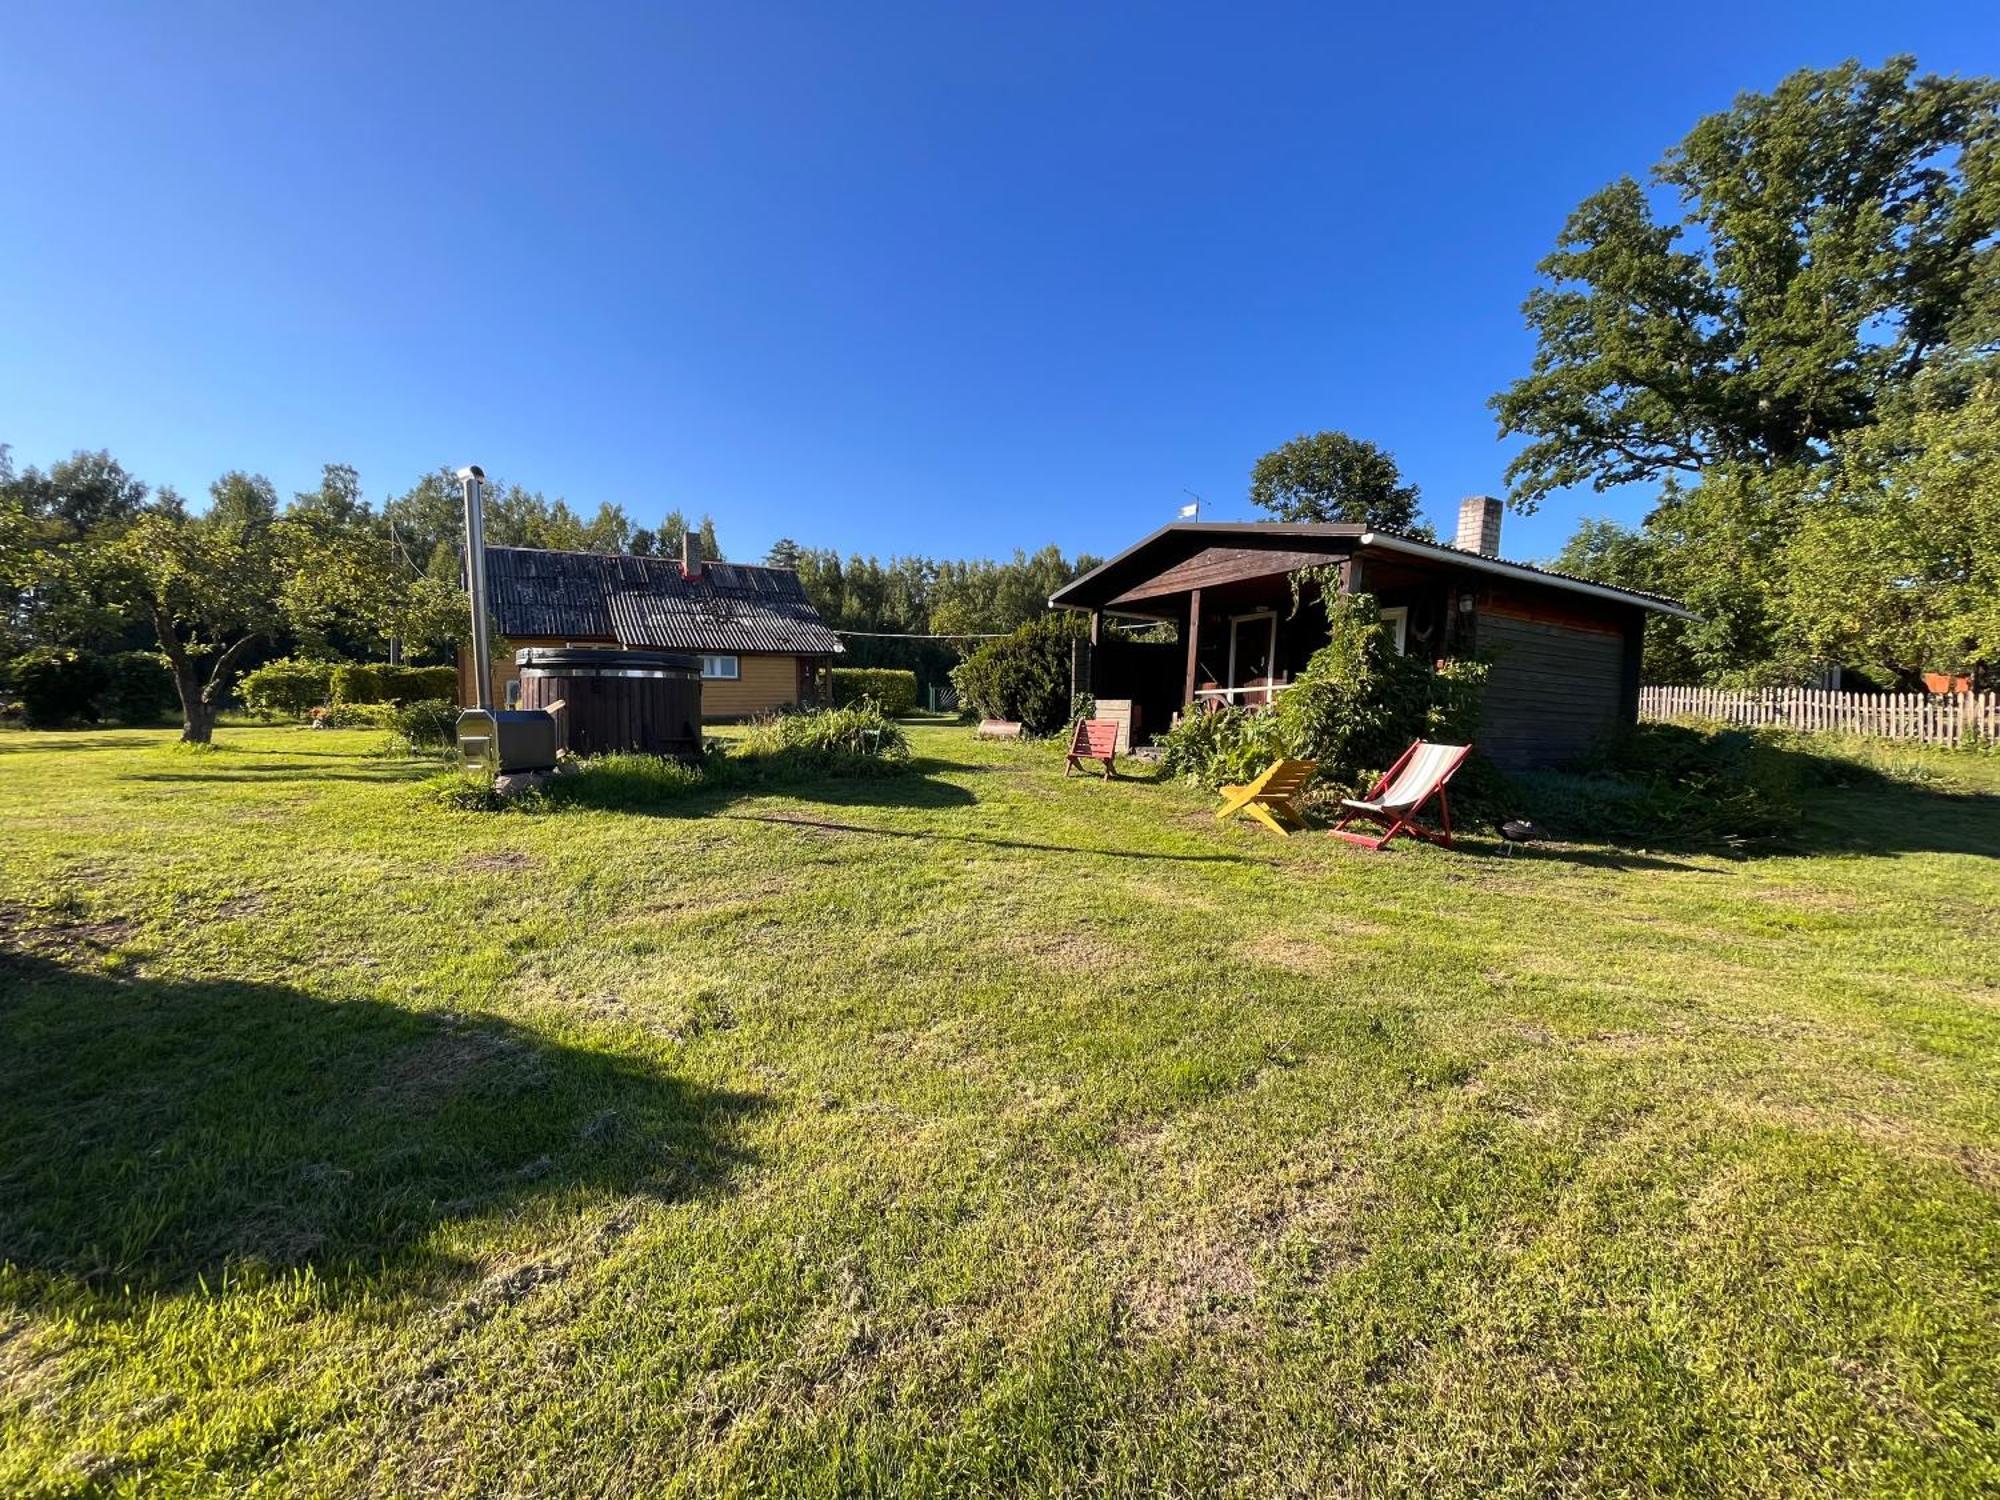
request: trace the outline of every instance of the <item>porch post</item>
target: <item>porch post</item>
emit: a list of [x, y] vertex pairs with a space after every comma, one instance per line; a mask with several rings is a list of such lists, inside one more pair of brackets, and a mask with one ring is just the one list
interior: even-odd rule
[[1191, 590], [1186, 645], [1186, 657], [1183, 705], [1190, 708], [1194, 705], [1198, 676], [1198, 644], [1200, 625], [1202, 591], [1198, 588]]
[[1089, 617], [1089, 643], [1094, 648], [1100, 645], [1103, 620], [1103, 610], [1092, 610]]

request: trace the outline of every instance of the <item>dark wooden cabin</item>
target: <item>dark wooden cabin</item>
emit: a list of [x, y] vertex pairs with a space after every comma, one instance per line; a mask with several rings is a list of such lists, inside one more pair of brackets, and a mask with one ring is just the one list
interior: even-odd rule
[[[1294, 575], [1326, 569], [1342, 592], [1373, 594], [1399, 649], [1440, 660], [1477, 654], [1491, 663], [1480, 732], [1480, 749], [1505, 768], [1550, 765], [1574, 759], [1616, 727], [1636, 721], [1645, 619], [1650, 612], [1689, 615], [1671, 599], [1599, 584], [1497, 557], [1501, 503], [1487, 496], [1465, 501], [1454, 546], [1338, 523], [1182, 523], [1166, 526], [1051, 596], [1051, 605], [1091, 615], [1091, 647], [1078, 653], [1078, 688], [1130, 715], [1134, 740], [1167, 727], [1175, 713], [1227, 703], [1256, 707], [1272, 703], [1326, 641], [1325, 615], [1308, 587], [1301, 597]], [[1174, 646], [1140, 644], [1103, 630], [1105, 620], [1174, 622], [1180, 638]]]

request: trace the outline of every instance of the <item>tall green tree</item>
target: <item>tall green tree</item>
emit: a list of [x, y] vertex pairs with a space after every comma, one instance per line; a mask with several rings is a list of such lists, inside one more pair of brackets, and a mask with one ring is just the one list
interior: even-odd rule
[[1704, 119], [1651, 171], [1652, 195], [1628, 176], [1590, 197], [1572, 214], [1523, 309], [1538, 344], [1531, 371], [1492, 400], [1502, 433], [1530, 439], [1507, 470], [1514, 504], [1529, 510], [1554, 489], [1586, 483], [1600, 488], [1734, 465], [1751, 472], [1829, 463], [1838, 438], [1873, 424], [1926, 370], [1992, 352], [2000, 340], [2000, 83], [1917, 74], [1914, 59], [1899, 56], [1872, 70], [1855, 63], [1792, 74], [1768, 94], [1743, 94], [1730, 109]]
[[1294, 522], [1351, 522], [1405, 534], [1419, 529], [1419, 488], [1404, 482], [1394, 456], [1376, 444], [1337, 430], [1299, 436], [1262, 456], [1252, 468], [1249, 501], [1280, 520]]
[[255, 646], [281, 628], [282, 563], [275, 494], [267, 479], [233, 472], [212, 485], [207, 513], [192, 516], [171, 492], [165, 492], [99, 553], [101, 570], [152, 624], [172, 672], [183, 713], [182, 740], [207, 744], [231, 685]]
[[1775, 612], [1786, 635], [1812, 657], [1855, 665], [1904, 687], [1916, 687], [1926, 671], [2000, 679], [2000, 374], [1982, 381], [1965, 401], [1941, 410], [1921, 410], [1904, 422], [1886, 422], [1844, 446], [1838, 477], [1809, 501], [1784, 549]]

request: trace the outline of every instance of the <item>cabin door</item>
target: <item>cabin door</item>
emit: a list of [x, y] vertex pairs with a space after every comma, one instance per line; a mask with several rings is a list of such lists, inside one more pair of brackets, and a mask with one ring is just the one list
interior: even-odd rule
[[1272, 696], [1268, 690], [1261, 693], [1244, 690], [1267, 686], [1274, 678], [1277, 615], [1274, 610], [1231, 617], [1229, 686], [1232, 690], [1229, 701], [1239, 706], [1268, 703]]

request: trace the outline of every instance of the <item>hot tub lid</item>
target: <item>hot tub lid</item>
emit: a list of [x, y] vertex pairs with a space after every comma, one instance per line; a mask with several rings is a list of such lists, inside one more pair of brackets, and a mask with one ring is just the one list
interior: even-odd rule
[[522, 673], [538, 673], [556, 676], [685, 675], [700, 676], [701, 664], [699, 658], [692, 655], [652, 650], [609, 647], [531, 647], [517, 650], [515, 660]]

